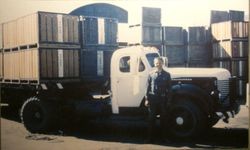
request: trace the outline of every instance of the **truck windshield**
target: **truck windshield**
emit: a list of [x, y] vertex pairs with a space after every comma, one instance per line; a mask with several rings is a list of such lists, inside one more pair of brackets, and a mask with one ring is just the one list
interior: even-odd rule
[[154, 60], [157, 56], [158, 57], [160, 56], [156, 53], [148, 53], [150, 54], [146, 54], [146, 57], [151, 67], [154, 67]]

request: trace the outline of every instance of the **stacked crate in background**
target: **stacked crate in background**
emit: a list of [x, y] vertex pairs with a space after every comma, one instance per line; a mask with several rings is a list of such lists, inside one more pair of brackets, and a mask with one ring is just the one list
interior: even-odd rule
[[162, 27], [162, 39], [163, 43], [162, 48], [162, 55], [167, 57], [168, 59], [168, 63], [169, 67], [185, 67], [187, 62], [187, 38], [186, 37], [187, 33], [185, 29], [184, 31], [182, 27], [176, 27], [164, 26], [166, 27]]
[[229, 10], [228, 16], [229, 15], [228, 19], [232, 21], [236, 21], [236, 22], [240, 21], [244, 21], [244, 11], [233, 10]]
[[79, 59], [79, 50], [80, 48], [78, 32], [78, 23], [79, 21], [77, 16], [73, 16], [62, 14], [43, 12], [36, 13], [19, 18], [2, 24], [3, 46], [3, 77], [2, 82], [13, 83], [32, 83], [37, 84], [49, 80], [55, 80], [55, 82], [60, 82], [78, 79], [79, 75], [79, 66], [78, 61], [74, 61], [74, 59]]
[[207, 29], [203, 26], [199, 27], [189, 27], [188, 30], [189, 30], [188, 33], [188, 67], [211, 67], [211, 41], [210, 43], [211, 35], [209, 29]]
[[110, 65], [111, 57], [114, 51], [118, 46], [117, 38], [118, 30], [118, 20], [113, 18], [92, 17], [88, 16], [80, 16], [80, 33], [81, 51], [80, 70], [82, 79], [90, 81], [91, 80], [104, 80], [108, 78], [110, 74]]
[[229, 16], [227, 11], [221, 11], [213, 10], [211, 11], [210, 22], [211, 24], [220, 22], [227, 21], [229, 20]]
[[244, 11], [229, 10], [229, 13], [228, 11], [224, 11], [212, 10], [211, 13], [210, 20], [210, 24], [219, 23], [219, 22], [232, 21], [238, 22], [240, 21], [244, 21]]
[[131, 45], [139, 45], [150, 46], [154, 46], [160, 49], [161, 47], [162, 42], [161, 37], [161, 9], [159, 8], [153, 8], [143, 7], [142, 10], [142, 18], [141, 22], [138, 22], [138, 24], [134, 24], [129, 26], [129, 32], [132, 36], [128, 39], [128, 44]]
[[249, 31], [248, 26], [248, 22], [244, 22], [244, 13], [235, 11], [229, 11], [229, 19], [232, 20], [222, 22], [214, 23], [211, 25], [213, 40], [212, 46], [213, 48], [213, 66], [216, 67], [225, 68], [229, 70], [233, 76], [237, 76], [237, 95], [244, 98], [246, 94], [246, 85], [248, 76], [248, 64], [249, 66], [248, 57], [248, 35]]

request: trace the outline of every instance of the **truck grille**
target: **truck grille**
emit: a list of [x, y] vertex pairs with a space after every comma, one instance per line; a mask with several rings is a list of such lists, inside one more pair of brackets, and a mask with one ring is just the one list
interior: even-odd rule
[[218, 80], [217, 83], [218, 90], [220, 91], [221, 97], [220, 99], [223, 104], [226, 105], [230, 105], [229, 98], [229, 89], [230, 91], [229, 86], [229, 80]]

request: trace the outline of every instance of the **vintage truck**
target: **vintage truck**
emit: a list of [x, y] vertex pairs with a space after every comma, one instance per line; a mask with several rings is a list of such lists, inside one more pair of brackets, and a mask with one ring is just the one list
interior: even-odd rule
[[[87, 82], [69, 82], [65, 83], [53, 82], [40, 82], [36, 85], [28, 84], [15, 84], [1, 83], [1, 91], [2, 101], [7, 101], [10, 105], [20, 106], [20, 115], [23, 125], [31, 132], [44, 132], [53, 129], [59, 125], [59, 120], [66, 119], [65, 115], [74, 118], [96, 119], [100, 117], [107, 118], [114, 116], [124, 117], [146, 116], [147, 110], [144, 104], [144, 98], [148, 75], [153, 67], [153, 59], [160, 56], [159, 50], [153, 47], [132, 46], [115, 50], [110, 61], [110, 81], [103, 84], [98, 84]], [[170, 135], [180, 138], [184, 138], [196, 136], [217, 123], [221, 118], [228, 123], [228, 118], [232, 117], [238, 113], [240, 109], [235, 92], [235, 78], [231, 76], [228, 70], [219, 68], [167, 68], [167, 59], [164, 58], [166, 66], [163, 68], [170, 73], [172, 78], [172, 89], [173, 93], [172, 98], [166, 107], [168, 113], [166, 128]], [[92, 94], [100, 90], [109, 96], [97, 98]]]

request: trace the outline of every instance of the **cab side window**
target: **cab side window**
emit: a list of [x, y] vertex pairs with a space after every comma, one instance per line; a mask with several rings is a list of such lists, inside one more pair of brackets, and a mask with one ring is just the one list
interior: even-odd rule
[[139, 65], [139, 72], [143, 72], [145, 70], [145, 66], [141, 59], [140, 58]]
[[124, 73], [129, 72], [130, 72], [130, 67], [131, 69], [130, 64], [130, 57], [128, 56], [124, 56], [126, 57], [122, 57], [119, 62], [119, 68], [121, 72], [126, 72]]

